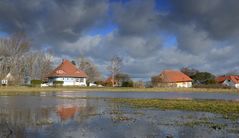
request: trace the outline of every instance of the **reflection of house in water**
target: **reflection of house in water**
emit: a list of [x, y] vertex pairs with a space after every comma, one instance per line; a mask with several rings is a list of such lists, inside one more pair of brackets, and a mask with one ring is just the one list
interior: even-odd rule
[[88, 115], [91, 114], [96, 114], [96, 108], [92, 106], [90, 106], [89, 101], [90, 100], [84, 99], [76, 99], [70, 102], [69, 104], [69, 99], [65, 99], [63, 104], [57, 106], [57, 115], [59, 116], [60, 120], [64, 122], [66, 121], [73, 120], [82, 121], [87, 118]]
[[55, 97], [60, 97], [64, 99], [65, 98], [67, 99], [65, 100], [69, 100], [66, 98], [82, 98], [87, 97], [87, 93], [85, 92], [80, 92], [80, 93], [69, 91], [62, 91], [64, 92], [59, 92], [55, 94], [57, 96]]
[[75, 114], [78, 112], [78, 108], [75, 106], [67, 106], [61, 105], [63, 106], [59, 106], [57, 109], [57, 112], [60, 117], [62, 121], [64, 121], [70, 118], [74, 118]]
[[25, 137], [29, 136], [29, 133], [39, 135], [39, 137], [43, 137], [47, 135], [41, 132], [47, 131], [46, 132], [54, 130], [60, 132], [53, 136], [61, 137], [61, 132], [65, 131], [65, 126], [69, 125], [69, 127], [73, 127], [72, 122], [80, 123], [89, 120], [93, 116], [98, 114], [102, 112], [103, 108], [106, 108], [106, 106], [98, 106], [102, 104], [101, 102], [105, 103], [104, 101], [96, 99], [78, 98], [73, 98], [63, 97], [59, 98], [48, 96], [50, 97], [28, 97], [22, 96], [18, 97], [0, 97], [0, 138], [1, 138], [1, 132], [6, 131], [5, 127], [9, 127], [13, 132], [10, 137]]

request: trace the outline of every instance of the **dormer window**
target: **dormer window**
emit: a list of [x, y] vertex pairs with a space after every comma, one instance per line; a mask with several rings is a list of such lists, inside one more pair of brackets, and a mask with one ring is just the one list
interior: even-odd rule
[[80, 71], [76, 71], [76, 73], [80, 73]]
[[63, 74], [65, 72], [62, 70], [57, 70], [56, 73], [59, 74]]

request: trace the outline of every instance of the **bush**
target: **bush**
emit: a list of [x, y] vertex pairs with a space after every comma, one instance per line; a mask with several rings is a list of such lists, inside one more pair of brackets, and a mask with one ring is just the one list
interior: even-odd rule
[[64, 81], [53, 81], [53, 86], [63, 86]]
[[122, 82], [122, 87], [133, 87], [133, 82], [131, 81], [126, 81]]
[[229, 86], [225, 86], [220, 84], [196, 84], [198, 85], [193, 85], [194, 88], [215, 88], [226, 89], [230, 89], [230, 87]]
[[42, 80], [31, 80], [31, 86], [35, 86], [33, 87], [40, 86], [42, 84]]

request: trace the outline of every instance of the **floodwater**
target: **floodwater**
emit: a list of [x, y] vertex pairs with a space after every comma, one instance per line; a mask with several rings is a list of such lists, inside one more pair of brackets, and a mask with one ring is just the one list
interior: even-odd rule
[[[138, 98], [149, 99], [153, 98], [168, 99], [200, 99], [219, 100], [230, 100], [239, 101], [239, 93], [224, 93], [220, 92], [216, 93], [200, 92], [77, 92], [79, 93], [69, 91], [68, 92], [56, 93], [47, 93], [49, 96], [55, 95], [59, 96], [63, 95], [65, 96], [84, 97], [88, 97], [107, 98]], [[43, 93], [40, 94], [47, 94], [43, 92]]]
[[[141, 109], [132, 108], [124, 104], [114, 103], [110, 98], [179, 98], [206, 99], [201, 94], [181, 93], [167, 93], [172, 95], [170, 97], [165, 93], [138, 93], [94, 92], [64, 92], [50, 93], [41, 92], [41, 93], [32, 95], [6, 96], [0, 96], [0, 137], [17, 138], [43, 138], [47, 137], [52, 138], [133, 138], [195, 138], [207, 138], [209, 137], [216, 138], [220, 137], [239, 138], [239, 120], [231, 120], [223, 118], [222, 115], [204, 112], [195, 112], [175, 110]], [[216, 94], [212, 96], [208, 99], [214, 99], [237, 100], [239, 95], [228, 94]]]

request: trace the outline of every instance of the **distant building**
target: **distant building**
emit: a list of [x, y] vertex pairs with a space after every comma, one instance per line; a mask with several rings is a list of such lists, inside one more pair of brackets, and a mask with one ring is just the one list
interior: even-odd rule
[[161, 72], [160, 75], [159, 75], [155, 77], [159, 77], [158, 78], [157, 86], [162, 87], [183, 87], [187, 88], [192, 87], [192, 79], [190, 77], [179, 71], [173, 70], [165, 70]]
[[216, 82], [223, 85], [236, 88], [239, 88], [239, 76], [237, 75], [224, 76], [226, 75], [222, 76], [216, 77]]
[[1, 81], [1, 85], [7, 85], [13, 81], [14, 81], [14, 78], [11, 73], [8, 73]]
[[114, 81], [113, 83], [113, 78], [112, 76], [109, 76], [104, 82], [106, 86], [112, 86], [112, 84], [114, 84], [114, 86], [118, 87], [119, 85], [119, 83], [117, 79], [116, 78], [115, 76]]
[[52, 86], [55, 80], [56, 81], [63, 81], [63, 86], [87, 86], [86, 81], [87, 76], [86, 73], [81, 70], [77, 69], [77, 67], [69, 61], [67, 60], [63, 60], [61, 64], [54, 70], [48, 75], [48, 85]]

